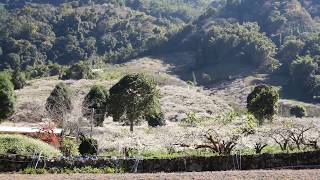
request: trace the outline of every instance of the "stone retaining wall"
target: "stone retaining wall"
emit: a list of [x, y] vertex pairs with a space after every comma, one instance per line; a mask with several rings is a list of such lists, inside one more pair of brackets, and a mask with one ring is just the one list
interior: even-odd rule
[[[45, 159], [40, 159], [36, 167], [40, 168], [44, 167], [49, 169], [54, 167], [57, 168], [69, 167], [68, 168], [91, 166], [101, 168], [106, 167], [123, 168], [129, 172], [138, 172], [142, 173], [159, 172], [181, 172], [204, 171], [214, 171], [237, 170], [268, 169], [275, 169], [283, 167], [288, 168], [294, 168], [306, 166], [309, 167], [317, 167], [320, 163], [320, 151], [315, 151], [313, 152], [294, 153], [288, 154], [285, 153], [281, 154], [267, 154], [257, 155], [235, 156], [237, 155], [229, 156], [199, 157], [189, 157], [165, 159], [139, 159], [141, 160], [131, 159], [99, 158], [95, 160], [89, 159], [53, 159], [49, 160]], [[35, 167], [38, 159], [29, 157], [17, 156], [0, 156], [0, 172], [19, 171], [27, 167]]]

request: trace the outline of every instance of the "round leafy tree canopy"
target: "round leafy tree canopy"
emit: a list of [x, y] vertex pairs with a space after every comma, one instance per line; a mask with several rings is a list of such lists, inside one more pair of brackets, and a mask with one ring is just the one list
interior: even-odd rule
[[262, 123], [264, 119], [267, 119], [272, 120], [273, 117], [277, 112], [278, 105], [279, 95], [276, 89], [275, 90], [272, 86], [266, 85], [260, 85], [256, 87], [255, 88], [252, 93], [251, 92], [247, 98], [247, 105], [248, 111], [252, 113], [260, 122], [260, 124]]
[[140, 118], [152, 113], [158, 109], [159, 109], [159, 92], [156, 86], [156, 82], [150, 77], [144, 74], [131, 74], [125, 76], [116, 84], [110, 89], [110, 108], [109, 112], [113, 117], [115, 121], [119, 121], [120, 117], [125, 114], [130, 122], [130, 130], [133, 131], [133, 122]]

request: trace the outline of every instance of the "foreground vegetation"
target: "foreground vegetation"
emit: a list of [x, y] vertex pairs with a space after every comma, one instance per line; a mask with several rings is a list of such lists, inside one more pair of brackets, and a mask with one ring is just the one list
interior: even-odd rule
[[66, 168], [52, 168], [48, 170], [46, 169], [41, 168], [37, 169], [33, 168], [27, 168], [22, 171], [23, 174], [48, 174], [46, 173], [53, 174], [73, 174], [77, 173], [84, 174], [111, 174], [118, 173], [122, 173], [126, 172], [122, 169], [116, 169], [108, 167], [102, 168], [95, 168], [88, 166], [87, 167], [79, 168], [72, 168], [74, 169]]
[[54, 147], [40, 140], [38, 140], [24, 136], [20, 135], [9, 135], [1, 134], [0, 137], [0, 154], [13, 154], [24, 155], [28, 156], [39, 155], [51, 158], [52, 157], [56, 157], [61, 155], [60, 151]]

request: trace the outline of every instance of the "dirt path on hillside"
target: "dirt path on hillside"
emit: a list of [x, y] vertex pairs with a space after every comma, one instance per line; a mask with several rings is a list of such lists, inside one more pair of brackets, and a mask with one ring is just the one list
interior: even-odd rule
[[230, 180], [247, 179], [277, 179], [281, 180], [296, 179], [304, 180], [311, 179], [320, 179], [320, 170], [276, 170], [278, 171], [272, 170], [274, 171], [237, 171], [215, 172], [186, 173], [167, 173], [145, 174], [118, 174], [112, 175], [84, 174], [62, 175], [33, 175], [11, 174], [0, 174], [0, 179], [3, 180], [53, 180], [64, 180], [69, 179], [75, 180], [79, 179], [84, 180], [99, 179], [97, 180], [110, 179], [121, 179], [125, 180], [130, 179], [162, 179], [160, 180], [169, 179], [179, 180], [200, 179], [221, 179], [225, 180], [232, 179]]

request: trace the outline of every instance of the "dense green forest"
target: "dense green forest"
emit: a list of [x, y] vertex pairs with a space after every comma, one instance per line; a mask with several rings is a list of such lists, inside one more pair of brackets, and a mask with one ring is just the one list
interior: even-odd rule
[[276, 74], [281, 74], [290, 78], [290, 86], [302, 91], [305, 99], [316, 100], [320, 92], [320, 24], [320, 2], [313, 0], [185, 0], [81, 0], [74, 1], [69, 0], [0, 0], [0, 68], [26, 71], [31, 75], [27, 77], [35, 77], [61, 74], [61, 65], [72, 65], [79, 62], [83, 62], [92, 66], [102, 63], [122, 63], [139, 56], [182, 51], [195, 51], [197, 62], [193, 68], [195, 69], [220, 63], [241, 63], [250, 65], [256, 70]]
[[[1, 61], [0, 65], [1, 69], [7, 68], [27, 70], [36, 69], [36, 71], [43, 71], [45, 65], [57, 63], [61, 65], [72, 64], [81, 61], [86, 61], [92, 64], [100, 62], [118, 63], [126, 61], [167, 40], [172, 34], [180, 29], [194, 17], [198, 17], [210, 2], [205, 0], [196, 2], [184, 0], [178, 1], [168, 0], [158, 1], [142, 0], [144, 1], [134, 0], [123, 1], [121, 0], [96, 0], [66, 1], [26, 0], [10, 1], [2, 0], [0, 8], [1, 17], [0, 20], [0, 47]], [[39, 72], [35, 72], [35, 76], [44, 74]]]

